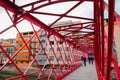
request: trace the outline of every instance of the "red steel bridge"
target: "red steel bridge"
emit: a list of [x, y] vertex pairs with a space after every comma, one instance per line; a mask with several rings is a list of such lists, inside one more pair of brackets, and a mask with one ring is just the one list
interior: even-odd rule
[[[20, 36], [23, 42], [23, 44], [19, 49], [15, 51], [13, 55], [11, 57], [8, 53], [3, 47], [4, 46], [0, 45], [0, 50], [4, 53], [8, 60], [7, 62], [0, 67], [0, 72], [10, 63], [15, 67], [19, 74], [15, 76], [7, 78], [6, 80], [29, 80], [28, 77], [33, 75], [37, 75], [36, 80], [44, 80], [40, 77], [42, 76], [46, 80], [62, 80], [63, 78], [67, 76], [81, 66], [80, 60], [81, 56], [81, 55], [86, 56], [91, 52], [94, 56], [95, 64], [98, 80], [111, 80], [112, 78], [111, 73], [111, 69], [113, 66], [116, 79], [116, 80], [120, 80], [120, 71], [117, 60], [114, 53], [113, 49], [114, 33], [114, 21], [115, 19], [117, 25], [120, 27], [120, 17], [116, 11], [115, 13], [115, 0], [108, 0], [108, 4], [103, 0], [28, 0], [28, 3], [24, 3], [24, 0], [22, 5], [17, 5], [17, 0], [0, 0], [0, 5], [4, 10], [4, 14], [7, 14], [7, 18], [8, 16], [12, 25], [8, 26], [2, 30], [0, 30], [0, 35], [7, 34], [11, 35], [13, 34], [6, 32], [8, 31], [12, 29], [12, 30], [17, 32]], [[50, 42], [50, 36], [54, 35], [55, 43], [56, 47], [61, 47], [64, 53], [63, 55], [61, 51], [58, 53], [55, 52], [55, 47], [51, 44], [48, 45], [51, 47], [52, 53], [53, 55], [56, 60], [56, 64], [53, 64], [50, 59], [48, 54], [44, 47], [44, 46], [41, 41], [38, 34], [43, 29], [47, 36], [46, 38], [46, 42]], [[28, 67], [24, 70], [23, 70], [16, 64], [14, 60], [17, 55], [22, 49], [25, 45], [30, 55], [32, 59], [32, 60]], [[40, 46], [39, 51], [42, 50], [47, 60], [47, 64], [45, 64], [41, 66], [36, 58], [39, 54], [37, 52], [35, 56], [31, 50], [29, 45], [27, 45], [31, 40], [35, 36], [37, 40], [38, 41]], [[93, 11], [92, 9], [93, 17], [91, 18], [87, 17], [83, 17], [79, 15], [69, 14], [72, 12], [78, 13], [78, 14], [84, 10], [85, 9], [78, 10], [80, 9], [76, 9], [84, 3], [88, 4], [85, 2], [92, 3], [92, 6], [88, 6], [93, 8]], [[21, 34], [20, 28], [23, 28], [23, 26], [18, 27], [19, 23], [25, 22], [23, 21], [27, 21], [31, 24], [29, 25], [35, 33], [32, 35], [30, 39], [26, 41], [25, 39]], [[62, 25], [60, 24], [56, 26], [54, 26], [62, 20], [62, 19], [73, 20], [77, 20], [82, 22], [78, 22], [69, 24]], [[108, 13], [108, 22], [107, 29], [105, 26], [104, 17], [105, 15], [104, 11], [106, 10]], [[59, 10], [58, 6], [59, 4], [65, 4], [60, 6], [59, 7], [64, 9], [64, 5], [67, 5], [70, 7], [62, 12], [56, 11]], [[29, 73], [29, 70], [33, 63], [37, 64], [36, 65], [37, 70], [35, 71], [30, 71]], [[64, 56], [70, 56], [72, 59], [65, 61]], [[58, 60], [57, 54], [61, 55], [61, 62], [59, 62], [59, 58]], [[51, 13], [48, 9], [50, 9], [49, 6], [51, 6], [54, 5], [54, 9], [51, 9]], [[66, 52], [64, 47], [68, 47], [71, 49]], [[44, 20], [45, 18], [45, 21], [48, 17], [49, 26]], [[61, 45], [57, 43], [58, 38], [62, 43]], [[46, 17], [38, 16], [40, 15], [47, 15]], [[50, 79], [52, 75], [55, 78], [51, 79]], [[0, 21], [0, 23], [6, 23], [8, 22], [4, 22]], [[49, 18], [53, 19], [55, 16], [54, 20], [50, 20]], [[49, 64], [49, 68], [45, 66]], [[70, 6], [67, 4], [73, 4]], [[74, 57], [75, 53], [77, 55]], [[44, 11], [41, 10], [44, 8]], [[37, 27], [37, 30], [34, 28]], [[26, 24], [24, 27], [27, 26]]]

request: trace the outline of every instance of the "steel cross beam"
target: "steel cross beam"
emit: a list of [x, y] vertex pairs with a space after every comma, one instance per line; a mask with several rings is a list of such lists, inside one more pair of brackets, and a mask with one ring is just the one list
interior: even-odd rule
[[[23, 18], [36, 25], [40, 27], [46, 31], [55, 35], [64, 41], [69, 43], [70, 44], [75, 46], [74, 44], [69, 41], [64, 39], [64, 37], [55, 31], [50, 28], [46, 25], [37, 19], [33, 16], [29, 14], [25, 14], [24, 13]], [[20, 7], [19, 7], [11, 2], [12, 1], [6, 0], [0, 0], [0, 5], [6, 9], [7, 9], [12, 12], [16, 14], [17, 11], [21, 10]], [[78, 47], [76, 47], [76, 48], [77, 48]]]
[[[70, 41], [65, 39], [64, 36], [63, 36], [51, 28], [50, 28], [46, 25], [37, 19], [33, 16], [27, 13], [23, 13], [22, 14], [22, 18], [23, 18], [36, 25], [43, 29], [51, 34], [54, 34], [55, 35], [64, 41], [70, 44], [70, 46], [73, 45], [74, 47], [75, 48], [76, 48], [85, 52], [85, 50], [76, 45]], [[6, 9], [7, 9], [15, 14], [15, 15], [22, 11], [23, 12], [24, 12], [24, 10], [18, 6], [8, 0], [0, 0], [0, 5]], [[25, 42], [24, 41], [24, 43], [25, 43]]]
[[[54, 34], [55, 35], [64, 41], [68, 43], [69, 43], [69, 44], [74, 46], [74, 48], [78, 49], [84, 52], [85, 52], [87, 51], [82, 48], [77, 46], [70, 41], [65, 39], [64, 36], [63, 36], [54, 30], [50, 28], [46, 25], [37, 19], [33, 16], [27, 13], [23, 13], [25, 14], [22, 14], [22, 18], [27, 20], [32, 23], [38, 26], [51, 34]], [[10, 1], [8, 0], [0, 0], [0, 5], [6, 9], [7, 9], [15, 14], [18, 14], [20, 12], [24, 12], [23, 8], [22, 10], [21, 8]]]

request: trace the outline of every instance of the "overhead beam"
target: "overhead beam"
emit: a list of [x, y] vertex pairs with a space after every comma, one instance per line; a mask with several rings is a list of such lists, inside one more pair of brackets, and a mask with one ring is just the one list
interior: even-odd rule
[[[25, 13], [27, 14], [23, 14], [22, 18], [24, 18], [30, 22], [36, 25], [37, 26], [38, 26], [48, 32], [52, 34], [53, 34], [58, 37], [64, 41], [69, 43], [69, 44], [74, 46], [75, 48], [79, 48], [80, 50], [80, 48], [76, 46], [68, 40], [65, 40], [64, 37], [65, 36], [63, 36], [54, 30], [50, 28], [46, 25], [33, 16], [29, 14]], [[15, 14], [17, 11], [21, 10], [25, 11], [23, 9], [19, 9], [21, 8], [10, 1], [8, 0], [0, 0], [0, 6], [1, 6]], [[81, 49], [82, 50], [84, 51], [85, 50]]]

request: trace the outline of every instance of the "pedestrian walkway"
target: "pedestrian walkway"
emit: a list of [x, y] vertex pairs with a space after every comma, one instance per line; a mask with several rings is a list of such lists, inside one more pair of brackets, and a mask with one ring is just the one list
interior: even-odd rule
[[96, 68], [95, 70], [95, 65], [93, 64], [94, 65], [90, 65], [87, 63], [86, 67], [84, 66], [82, 66], [73, 72], [69, 75], [64, 78], [63, 80], [98, 80], [97, 77]]

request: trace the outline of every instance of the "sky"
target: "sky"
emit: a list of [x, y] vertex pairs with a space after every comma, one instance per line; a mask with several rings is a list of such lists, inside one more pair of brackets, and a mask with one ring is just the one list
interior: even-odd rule
[[[93, 7], [92, 3], [87, 3], [85, 2], [83, 3], [78, 7], [76, 9], [69, 13], [69, 15], [73, 15], [85, 17], [93, 18], [93, 9], [92, 5]], [[63, 3], [52, 5], [53, 6], [48, 6], [41, 9], [35, 11], [47, 12], [54, 13], [62, 13], [66, 11], [72, 6], [77, 3], [75, 2], [70, 2], [66, 4], [63, 4]], [[8, 27], [12, 25], [12, 23], [4, 9], [1, 6], [0, 9], [0, 32]], [[48, 24], [56, 20], [59, 17], [47, 16], [43, 15], [31, 14], [33, 15], [39, 19], [47, 25]], [[25, 20], [21, 22], [22, 23], [17, 24], [17, 26], [21, 33], [22, 32], [29, 31], [33, 30], [29, 22]], [[16, 29], [14, 28], [13, 28], [9, 29], [9, 30], [2, 34], [0, 34], [0, 38], [5, 38], [3, 39], [11, 38], [15, 38], [17, 33]], [[116, 0], [115, 5], [115, 10], [116, 10], [119, 15], [120, 13], [120, 8], [119, 3], [120, 5], [120, 0]], [[16, 4], [20, 6], [23, 4], [27, 3], [32, 0], [15, 0], [17, 1]], [[64, 21], [69, 20], [71, 19], [69, 19], [63, 18], [63, 19], [59, 21]], [[107, 11], [105, 11], [105, 18], [107, 18]], [[36, 30], [40, 29], [38, 27], [34, 25]], [[10, 11], [10, 15], [12, 16], [13, 15]], [[30, 9], [28, 8], [27, 8], [25, 9]], [[74, 20], [72, 21], [77, 21], [75, 20]], [[78, 12], [79, 10], [79, 14]]]

